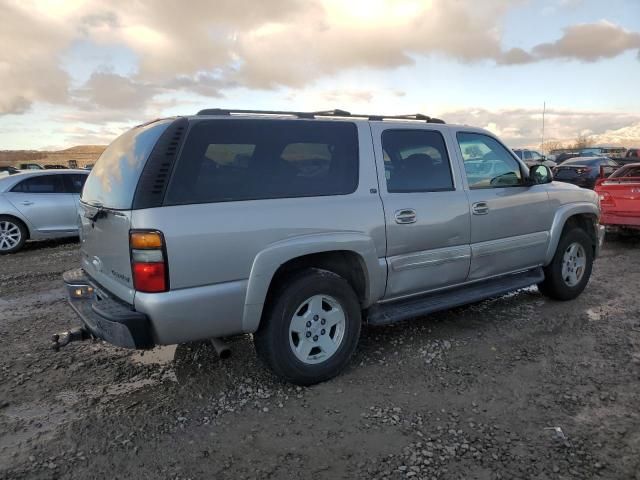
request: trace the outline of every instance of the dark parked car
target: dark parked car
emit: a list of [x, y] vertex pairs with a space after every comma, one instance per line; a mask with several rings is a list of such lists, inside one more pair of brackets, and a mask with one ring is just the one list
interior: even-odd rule
[[619, 159], [616, 159], [617, 162], [622, 165], [627, 165], [632, 163], [636, 163], [640, 162], [640, 148], [629, 148], [626, 153], [625, 156]]
[[47, 169], [69, 169], [66, 166], [57, 164], [52, 164], [50, 165], [45, 165], [44, 168]]
[[20, 170], [19, 170], [12, 166], [0, 166], [0, 177], [20, 173]]
[[619, 166], [616, 162], [606, 157], [578, 157], [570, 160], [567, 160], [553, 169], [554, 176], [554, 180], [570, 183], [582, 187], [592, 189], [595, 187], [596, 180], [600, 177], [600, 166], [604, 167], [605, 173], [611, 175]]
[[548, 158], [536, 151], [525, 149], [514, 149], [513, 152], [530, 167], [538, 164], [542, 164], [548, 166], [546, 167], [552, 168], [556, 166], [556, 162]]
[[41, 170], [45, 168], [41, 165], [36, 163], [22, 163], [18, 166], [20, 170]]
[[564, 152], [566, 153], [561, 153], [557, 155], [555, 160], [556, 164], [560, 165], [561, 164], [568, 160], [575, 158], [580, 157], [580, 154], [576, 152]]

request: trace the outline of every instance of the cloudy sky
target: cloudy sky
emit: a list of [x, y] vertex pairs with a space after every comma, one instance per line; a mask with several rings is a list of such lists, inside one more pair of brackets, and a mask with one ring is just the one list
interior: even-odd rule
[[359, 113], [426, 113], [453, 122], [485, 127], [500, 135], [512, 146], [533, 146], [540, 143], [542, 104], [547, 101], [547, 137], [568, 141], [584, 133], [601, 142], [640, 143], [640, 0], [188, 0], [0, 0], [0, 149], [61, 148], [79, 144], [107, 143], [129, 126], [160, 116], [194, 113], [205, 107], [308, 110], [340, 108]]

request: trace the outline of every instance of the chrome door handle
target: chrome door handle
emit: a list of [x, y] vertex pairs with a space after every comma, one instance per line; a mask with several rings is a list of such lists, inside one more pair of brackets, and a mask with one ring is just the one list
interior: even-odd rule
[[487, 202], [477, 202], [473, 204], [472, 205], [472, 211], [474, 215], [485, 215], [489, 213], [489, 207]]
[[402, 209], [395, 212], [395, 219], [396, 223], [401, 224], [410, 224], [415, 223], [417, 219], [417, 215], [414, 209]]
[[27, 206], [33, 205], [34, 203], [35, 202], [27, 201], [22, 201], [21, 204]]

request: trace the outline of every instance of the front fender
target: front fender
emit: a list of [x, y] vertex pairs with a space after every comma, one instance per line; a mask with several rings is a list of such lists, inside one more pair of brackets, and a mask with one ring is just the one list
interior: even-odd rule
[[16, 218], [22, 221], [25, 225], [28, 231], [29, 238], [33, 237], [34, 230], [28, 219], [0, 192], [0, 215], [8, 215]]
[[563, 230], [566, 223], [569, 218], [575, 215], [584, 214], [594, 215], [597, 219], [600, 214], [598, 206], [596, 204], [589, 202], [578, 202], [561, 206], [555, 213], [550, 232], [550, 238], [545, 258], [545, 265], [548, 265], [552, 260], [555, 254]]
[[372, 239], [366, 235], [359, 232], [329, 232], [292, 237], [275, 243], [258, 253], [253, 262], [248, 282], [242, 324], [244, 332], [254, 332], [258, 328], [268, 290], [274, 275], [280, 266], [289, 261], [305, 255], [336, 251], [350, 251], [355, 253], [360, 257], [365, 277], [365, 297], [364, 306], [368, 306], [383, 295], [386, 281], [386, 269], [384, 261], [380, 262]]

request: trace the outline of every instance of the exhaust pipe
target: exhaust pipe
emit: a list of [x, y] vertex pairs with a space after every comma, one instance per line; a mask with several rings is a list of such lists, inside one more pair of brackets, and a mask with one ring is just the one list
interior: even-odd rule
[[219, 358], [224, 359], [231, 357], [231, 350], [224, 341], [219, 338], [211, 338], [210, 341], [214, 348]]

